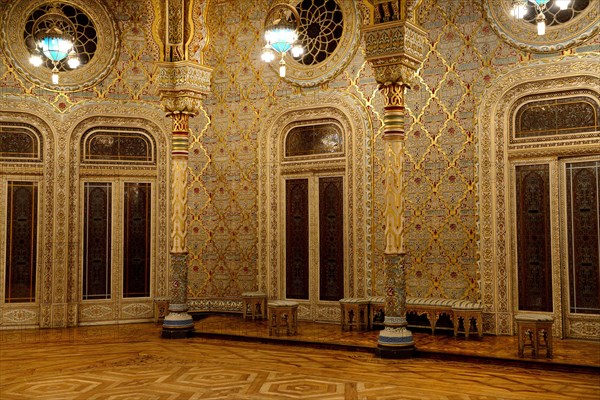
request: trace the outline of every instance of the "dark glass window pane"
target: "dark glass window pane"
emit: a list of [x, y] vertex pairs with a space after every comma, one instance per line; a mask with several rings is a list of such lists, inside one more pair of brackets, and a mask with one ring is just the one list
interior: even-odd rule
[[570, 310], [573, 313], [594, 314], [600, 314], [600, 224], [600, 162], [566, 164], [567, 186], [567, 215], [568, 237], [569, 267]]
[[37, 215], [38, 185], [34, 182], [8, 182], [7, 199], [7, 225], [5, 297], [7, 303], [35, 302], [36, 266]]
[[600, 113], [600, 106], [588, 97], [581, 96], [575, 97], [558, 99], [540, 100], [528, 103], [519, 108], [516, 115], [515, 138], [522, 138], [574, 134], [578, 134], [588, 132], [592, 132], [600, 130], [600, 124], [598, 116]]
[[15, 125], [0, 125], [0, 159], [7, 161], [13, 160], [22, 161], [41, 161], [41, 150], [40, 135], [31, 127]]
[[340, 128], [334, 124], [323, 124], [321, 125], [301, 126], [291, 129], [287, 135], [285, 145], [285, 155], [286, 157], [322, 154], [343, 153], [343, 137]]
[[104, 129], [94, 131], [84, 137], [83, 160], [89, 162], [116, 162], [125, 163], [129, 162], [136, 163], [154, 163], [154, 152], [152, 142], [148, 136], [137, 132], [124, 132]]
[[319, 232], [320, 254], [320, 300], [337, 301], [344, 297], [344, 256], [343, 233], [343, 181], [342, 177], [328, 177], [319, 179]]
[[111, 299], [111, 251], [112, 187], [111, 183], [101, 183], [89, 182], [84, 185], [85, 198], [84, 223], [83, 288], [83, 300], [100, 299]]
[[127, 182], [125, 186], [124, 193], [124, 254], [123, 297], [150, 297], [150, 291], [151, 234], [151, 183], [131, 183]]
[[543, 165], [516, 166], [517, 236], [518, 281], [519, 295], [519, 310], [538, 311], [552, 311], [551, 246], [549, 183], [549, 168], [548, 164]]
[[309, 285], [309, 255], [308, 234], [309, 230], [308, 211], [308, 179], [291, 179], [286, 181], [286, 297], [292, 299], [308, 299]]

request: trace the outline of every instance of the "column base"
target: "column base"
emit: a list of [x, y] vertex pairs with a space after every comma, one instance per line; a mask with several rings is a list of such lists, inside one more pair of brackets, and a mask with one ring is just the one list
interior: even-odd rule
[[194, 329], [193, 328], [189, 329], [181, 330], [183, 329], [173, 329], [163, 328], [162, 332], [161, 333], [161, 337], [165, 339], [179, 339], [190, 338], [192, 337], [194, 333]]
[[380, 332], [378, 340], [378, 347], [376, 353], [380, 358], [406, 358], [414, 356], [416, 348], [413, 339], [412, 333], [406, 327], [406, 322], [405, 318], [399, 317], [386, 317], [384, 324], [387, 326]]
[[375, 353], [377, 357], [389, 359], [397, 359], [410, 358], [414, 357], [416, 352], [416, 348], [414, 344], [413, 345], [404, 347], [398, 347], [386, 346], [378, 345]]
[[193, 318], [186, 312], [170, 312], [165, 318], [163, 322], [163, 329], [160, 337], [171, 339], [186, 338], [191, 337], [194, 331], [194, 325]]

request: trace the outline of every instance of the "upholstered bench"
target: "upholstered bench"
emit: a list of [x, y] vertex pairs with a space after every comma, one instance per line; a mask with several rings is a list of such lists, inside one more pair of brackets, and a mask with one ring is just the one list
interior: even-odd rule
[[[552, 327], [554, 320], [553, 316], [531, 313], [520, 313], [515, 316], [515, 320], [517, 324], [518, 336], [518, 353], [519, 357], [524, 357], [524, 349], [527, 345], [532, 348], [532, 356], [535, 358], [539, 356], [539, 351], [540, 347], [545, 347], [546, 351], [546, 358], [553, 358], [552, 339]], [[542, 338], [544, 343], [541, 343]]]
[[[480, 337], [483, 336], [482, 321], [482, 308], [481, 304], [466, 300], [460, 300], [433, 298], [427, 298], [407, 297], [406, 304], [407, 313], [413, 313], [419, 316], [424, 315], [426, 316], [430, 324], [432, 334], [434, 334], [439, 317], [446, 314], [451, 320], [453, 324], [454, 336], [458, 336], [460, 323], [461, 319], [463, 322], [465, 337], [468, 338], [471, 330], [472, 323], [476, 323], [476, 328]], [[381, 296], [369, 297], [370, 311], [370, 321], [372, 327], [376, 319], [381, 319], [385, 314], [385, 297]]]
[[258, 317], [265, 319], [267, 310], [266, 309], [267, 297], [265, 293], [261, 292], [243, 292], [242, 295], [243, 318], [246, 319], [249, 312], [253, 320]]
[[359, 330], [364, 330], [369, 328], [369, 306], [370, 302], [369, 299], [363, 298], [344, 298], [339, 300], [341, 311], [341, 320], [342, 330], [350, 330], [355, 327]]
[[429, 298], [425, 298], [407, 297], [406, 302], [407, 313], [414, 313], [419, 316], [426, 315], [427, 318], [430, 324], [432, 336], [434, 334], [439, 317], [445, 314], [452, 320], [453, 315], [452, 312], [452, 306], [455, 301], [451, 299]]
[[267, 306], [269, 330], [269, 335], [275, 335], [279, 336], [283, 332], [287, 335], [294, 335], [298, 332], [297, 319], [297, 312], [299, 304], [297, 302], [282, 300], [274, 300], [268, 302]]

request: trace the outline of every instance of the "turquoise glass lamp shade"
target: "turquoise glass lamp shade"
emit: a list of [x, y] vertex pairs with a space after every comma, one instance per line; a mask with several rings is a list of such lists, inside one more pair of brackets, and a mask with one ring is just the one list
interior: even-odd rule
[[71, 41], [63, 37], [59, 37], [50, 35], [43, 37], [40, 41], [39, 46], [41, 50], [46, 57], [54, 62], [58, 62], [62, 60], [68, 56], [73, 46]]
[[276, 26], [269, 29], [265, 32], [265, 39], [270, 46], [277, 52], [281, 54], [286, 52], [290, 50], [292, 46], [297, 39], [297, 33], [293, 27], [283, 26]]

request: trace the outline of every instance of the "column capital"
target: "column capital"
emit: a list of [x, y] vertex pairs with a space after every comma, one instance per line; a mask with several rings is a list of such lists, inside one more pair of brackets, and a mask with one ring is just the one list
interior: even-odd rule
[[382, 22], [363, 27], [362, 31], [364, 38], [366, 60], [370, 62], [373, 68], [376, 81], [380, 84], [386, 85], [399, 82], [410, 86], [414, 73], [419, 67], [423, 61], [428, 47], [427, 33], [421, 28], [409, 20], [394, 20], [386, 22]]
[[168, 115], [181, 113], [188, 114], [193, 116], [198, 114], [202, 106], [202, 100], [210, 91], [210, 84], [212, 69], [192, 61], [180, 61], [176, 62], [165, 62], [157, 64], [158, 88], [163, 108]]

